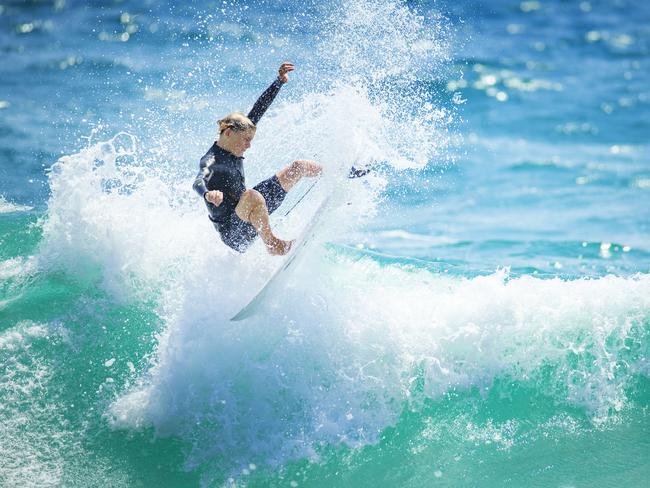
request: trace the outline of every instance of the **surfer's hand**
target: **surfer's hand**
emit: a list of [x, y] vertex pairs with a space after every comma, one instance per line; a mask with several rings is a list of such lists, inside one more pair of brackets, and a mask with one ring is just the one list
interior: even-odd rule
[[278, 72], [279, 74], [279, 79], [284, 83], [288, 82], [289, 78], [287, 73], [294, 70], [295, 68], [292, 62], [284, 62], [280, 67]]
[[212, 204], [216, 206], [219, 206], [223, 201], [223, 194], [222, 192], [217, 190], [212, 190], [214, 191], [208, 191], [204, 196], [205, 200]]

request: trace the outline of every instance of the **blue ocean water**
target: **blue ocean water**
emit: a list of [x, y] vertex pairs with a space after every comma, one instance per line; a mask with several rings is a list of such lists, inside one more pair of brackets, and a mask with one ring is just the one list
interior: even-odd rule
[[[642, 486], [650, 475], [650, 372], [650, 6], [641, 0], [405, 1], [398, 0], [191, 2], [34, 0], [0, 2], [0, 486]], [[233, 110], [247, 111], [286, 59], [298, 67], [261, 124], [245, 163], [249, 186], [296, 158], [317, 158], [327, 170], [320, 191], [334, 193], [333, 205], [313, 243], [261, 315], [239, 324], [228, 321], [278, 265], [258, 244], [244, 256], [234, 256], [219, 241], [191, 187], [200, 159], [215, 138], [217, 118]], [[295, 236], [312, 209], [309, 202], [274, 223], [283, 237]], [[366, 179], [345, 179], [352, 164], [374, 168]]]

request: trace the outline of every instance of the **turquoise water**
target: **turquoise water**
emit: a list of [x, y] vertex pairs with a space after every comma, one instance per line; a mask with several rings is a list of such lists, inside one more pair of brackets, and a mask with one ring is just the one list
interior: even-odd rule
[[[0, 4], [0, 273], [0, 486], [273, 486], [344, 487], [383, 486], [642, 487], [650, 476], [649, 372], [650, 292], [650, 8], [641, 0], [449, 2], [358, 0], [342, 2], [169, 2], [6, 2]], [[190, 186], [202, 156], [214, 139], [215, 119], [234, 109], [247, 110], [286, 58], [298, 67], [261, 124], [245, 163], [249, 185], [303, 156], [322, 161], [327, 173], [315, 196], [334, 192], [333, 204], [313, 242], [262, 314], [240, 323], [228, 322], [278, 264], [259, 245], [237, 257], [220, 244]], [[309, 216], [318, 197], [275, 221], [280, 236], [292, 237]], [[375, 168], [369, 178], [346, 180], [350, 162]]]

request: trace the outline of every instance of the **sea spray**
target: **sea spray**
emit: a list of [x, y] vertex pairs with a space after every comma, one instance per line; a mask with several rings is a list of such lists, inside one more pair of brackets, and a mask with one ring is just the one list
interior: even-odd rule
[[136, 139], [127, 134], [119, 134], [110, 140], [95, 143], [75, 154], [63, 157], [53, 165], [49, 173], [51, 196], [49, 200], [47, 217], [43, 222], [43, 241], [39, 256], [46, 265], [60, 268], [78, 278], [90, 279], [98, 273], [105, 290], [117, 298], [127, 298], [134, 294], [157, 291], [180, 259], [193, 253], [193, 243], [197, 236], [208, 235], [199, 224], [199, 214], [174, 204], [171, 188], [162, 181], [153, 164], [148, 166], [140, 162]]
[[[355, 0], [331, 7], [323, 22], [323, 38], [319, 46], [320, 63], [326, 79], [335, 79], [335, 86], [352, 86], [367, 97], [383, 118], [378, 127], [383, 131], [383, 137], [374, 140], [383, 142], [383, 154], [375, 155], [379, 161], [388, 161], [393, 168], [422, 168], [429, 164], [449, 163], [453, 159], [448, 151], [451, 141], [450, 130], [456, 123], [455, 105], [449, 103], [449, 94], [444, 91], [430, 90], [443, 78], [452, 55], [450, 24], [440, 15], [430, 15], [426, 18], [404, 3], [387, 0]], [[368, 119], [366, 127], [370, 127], [373, 121]]]

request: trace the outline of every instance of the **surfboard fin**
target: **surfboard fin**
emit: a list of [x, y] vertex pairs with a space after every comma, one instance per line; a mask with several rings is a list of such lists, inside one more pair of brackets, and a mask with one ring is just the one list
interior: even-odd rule
[[357, 168], [354, 166], [352, 166], [348, 175], [349, 180], [350, 179], [362, 177], [366, 175], [371, 171], [371, 167], [367, 166], [363, 168]]

